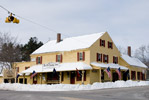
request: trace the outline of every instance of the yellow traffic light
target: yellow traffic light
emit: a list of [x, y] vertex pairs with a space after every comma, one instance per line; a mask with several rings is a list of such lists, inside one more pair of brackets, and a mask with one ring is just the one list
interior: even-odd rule
[[5, 22], [6, 23], [10, 23], [11, 22], [7, 16]]
[[18, 24], [19, 23], [19, 19], [18, 19], [14, 17], [13, 22], [13, 23], [17, 23]]

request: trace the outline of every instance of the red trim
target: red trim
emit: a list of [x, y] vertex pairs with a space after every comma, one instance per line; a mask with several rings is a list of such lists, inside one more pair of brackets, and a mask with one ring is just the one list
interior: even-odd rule
[[62, 53], [61, 55], [61, 63], [62, 61]]
[[40, 58], [40, 64], [42, 64], [42, 55]]
[[85, 52], [83, 52], [83, 62], [85, 59]]
[[77, 52], [77, 61], [79, 61], [79, 52]]

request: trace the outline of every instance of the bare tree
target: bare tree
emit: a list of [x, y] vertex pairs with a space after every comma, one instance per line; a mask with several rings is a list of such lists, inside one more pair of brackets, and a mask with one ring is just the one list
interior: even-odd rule
[[149, 66], [149, 44], [148, 46], [142, 45], [142, 46], [137, 49], [136, 49], [135, 53], [135, 57], [137, 57], [139, 59], [148, 66]]
[[14, 62], [21, 61], [21, 56], [20, 45], [16, 42], [17, 40], [17, 38], [11, 36], [10, 34], [6, 33], [0, 33], [0, 64], [1, 70], [2, 72], [3, 68], [7, 68], [11, 69]]

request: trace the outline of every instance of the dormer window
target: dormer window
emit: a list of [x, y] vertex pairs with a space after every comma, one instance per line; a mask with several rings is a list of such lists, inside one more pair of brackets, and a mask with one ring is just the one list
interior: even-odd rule
[[114, 49], [113, 48], [113, 43], [112, 42], [108, 42], [108, 48]]
[[100, 39], [100, 46], [106, 47], [105, 46], [105, 40]]

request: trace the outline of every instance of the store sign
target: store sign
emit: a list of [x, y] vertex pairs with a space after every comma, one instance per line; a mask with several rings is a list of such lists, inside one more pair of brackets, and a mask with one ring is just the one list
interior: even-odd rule
[[58, 66], [59, 66], [59, 62], [50, 62], [48, 63], [43, 65], [43, 68], [54, 68]]
[[16, 70], [14, 69], [4, 69], [3, 72], [3, 77], [6, 78], [15, 78], [16, 74]]

